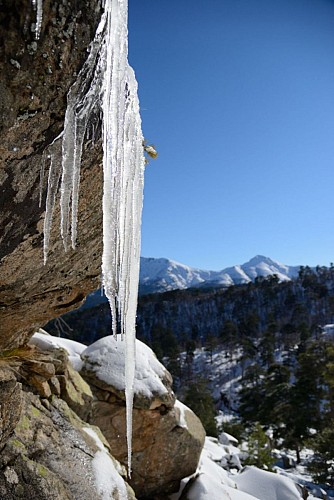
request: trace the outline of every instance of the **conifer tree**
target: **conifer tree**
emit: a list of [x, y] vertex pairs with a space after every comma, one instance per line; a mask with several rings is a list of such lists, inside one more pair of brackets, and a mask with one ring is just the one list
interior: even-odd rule
[[320, 405], [322, 394], [321, 386], [322, 378], [322, 374], [321, 365], [323, 362], [316, 350], [316, 346], [313, 343], [307, 350], [299, 355], [297, 359], [298, 365], [295, 374], [295, 382], [290, 391], [286, 414], [285, 424], [284, 441], [285, 445], [295, 449], [297, 457], [297, 463], [300, 463], [300, 452], [306, 439], [310, 437], [310, 429], [319, 429], [321, 426], [321, 416]]
[[275, 460], [271, 454], [270, 440], [269, 439], [260, 423], [256, 422], [251, 433], [248, 438], [248, 456], [244, 463], [247, 465], [254, 465], [260, 469], [264, 469], [271, 470]]
[[308, 469], [316, 481], [323, 483], [329, 483], [333, 488], [334, 484], [334, 421], [332, 420], [326, 428], [316, 435], [313, 439], [308, 442], [314, 451], [314, 455], [308, 465]]
[[214, 405], [214, 401], [207, 386], [207, 382], [203, 378], [198, 378], [197, 380], [190, 384], [185, 394], [184, 403], [191, 408], [200, 419], [207, 434], [216, 438], [218, 434], [215, 418], [216, 413]]

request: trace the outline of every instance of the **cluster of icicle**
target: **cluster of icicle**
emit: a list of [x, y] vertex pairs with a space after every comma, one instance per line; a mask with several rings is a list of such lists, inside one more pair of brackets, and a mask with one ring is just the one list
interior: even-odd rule
[[132, 412], [135, 365], [135, 332], [140, 256], [140, 235], [145, 161], [135, 75], [128, 63], [128, 36], [127, 23], [128, 11], [127, 0], [105, 0], [104, 11], [85, 63], [69, 92], [63, 132], [50, 146], [45, 158], [49, 165], [48, 185], [44, 229], [44, 259], [47, 259], [53, 210], [57, 192], [60, 182], [61, 233], [65, 249], [69, 247], [69, 238], [74, 249], [76, 240], [81, 158], [84, 139], [96, 124], [96, 117], [102, 116], [104, 190], [103, 195], [103, 249], [102, 264], [103, 286], [111, 307], [113, 335], [120, 333], [125, 342], [125, 380], [128, 458], [128, 468], [131, 475]]

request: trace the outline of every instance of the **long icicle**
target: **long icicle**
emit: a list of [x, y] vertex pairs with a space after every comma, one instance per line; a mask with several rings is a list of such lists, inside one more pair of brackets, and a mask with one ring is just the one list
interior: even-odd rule
[[145, 164], [143, 152], [143, 139], [137, 93], [137, 85], [134, 74], [127, 61], [128, 52], [127, 37], [127, 2], [123, 0], [107, 0], [105, 8], [107, 15], [106, 51], [107, 65], [105, 73], [103, 104], [104, 184], [103, 207], [104, 245], [102, 265], [104, 289], [110, 303], [113, 319], [113, 332], [117, 333], [117, 316], [119, 320], [121, 337], [125, 336], [125, 380], [128, 456], [128, 471], [131, 476], [132, 408], [133, 404], [135, 367], [135, 327], [138, 289], [140, 250], [140, 231], [143, 189], [143, 176]]

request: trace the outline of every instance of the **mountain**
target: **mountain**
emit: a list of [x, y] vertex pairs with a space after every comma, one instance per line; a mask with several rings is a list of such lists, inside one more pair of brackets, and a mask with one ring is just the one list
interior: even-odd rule
[[210, 271], [193, 268], [166, 258], [141, 258], [140, 279], [140, 293], [150, 293], [167, 291], [177, 289], [183, 289], [191, 287], [214, 286], [220, 286], [224, 287], [239, 284], [245, 284], [255, 280], [258, 277], [264, 277], [275, 274], [277, 275], [280, 281], [287, 281], [298, 276], [299, 266], [288, 266], [261, 255], [257, 255], [249, 261], [243, 264], [227, 268], [220, 271]]
[[[287, 266], [262, 255], [257, 255], [249, 261], [243, 264], [227, 268], [220, 271], [211, 271], [194, 268], [188, 266], [166, 258], [149, 258], [141, 257], [140, 267], [139, 290], [140, 295], [151, 293], [163, 292], [180, 289], [186, 289], [192, 287], [226, 287], [239, 284], [246, 284], [254, 280], [258, 277], [264, 277], [276, 274], [280, 281], [288, 281], [298, 276], [300, 266]], [[106, 298], [99, 289], [88, 296], [85, 302], [80, 308], [83, 309], [94, 307], [102, 303], [106, 302]]]

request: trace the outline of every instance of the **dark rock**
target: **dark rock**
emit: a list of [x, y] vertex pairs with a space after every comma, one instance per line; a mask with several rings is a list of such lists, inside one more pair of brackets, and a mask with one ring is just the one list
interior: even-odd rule
[[39, 181], [43, 154], [47, 147], [61, 132], [66, 108], [66, 95], [87, 56], [87, 48], [94, 35], [101, 12], [101, 0], [44, 1], [41, 37], [36, 43], [31, 28], [36, 16], [31, 3], [23, 0], [2, 0], [0, 15], [0, 273], [0, 351], [24, 344], [31, 333], [50, 319], [80, 305], [87, 293], [98, 286], [100, 274], [101, 257], [101, 145], [87, 145], [83, 155], [77, 250], [65, 254], [59, 236], [59, 208], [55, 210], [48, 263], [43, 265], [43, 222], [46, 188], [44, 179], [42, 207], [39, 207]]

